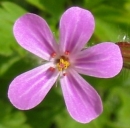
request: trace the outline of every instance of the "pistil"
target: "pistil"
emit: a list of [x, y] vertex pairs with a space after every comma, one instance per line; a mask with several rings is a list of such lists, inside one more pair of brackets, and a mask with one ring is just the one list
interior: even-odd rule
[[58, 61], [56, 65], [56, 66], [59, 71], [63, 71], [67, 69], [70, 65], [69, 61], [67, 60], [69, 59], [63, 56], [61, 56], [61, 57]]

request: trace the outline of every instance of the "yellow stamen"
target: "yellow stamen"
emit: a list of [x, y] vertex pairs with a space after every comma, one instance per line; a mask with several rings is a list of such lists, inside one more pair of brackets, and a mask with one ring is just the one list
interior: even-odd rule
[[70, 65], [70, 63], [68, 62], [69, 61], [63, 58], [59, 58], [61, 59], [59, 61], [56, 65], [59, 71], [62, 71], [67, 69]]

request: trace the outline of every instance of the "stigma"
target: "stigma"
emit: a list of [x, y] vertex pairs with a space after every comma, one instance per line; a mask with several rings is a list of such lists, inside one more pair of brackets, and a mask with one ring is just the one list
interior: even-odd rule
[[70, 65], [69, 59], [63, 56], [62, 56], [57, 60], [56, 65], [56, 66], [59, 71], [63, 71], [67, 69]]

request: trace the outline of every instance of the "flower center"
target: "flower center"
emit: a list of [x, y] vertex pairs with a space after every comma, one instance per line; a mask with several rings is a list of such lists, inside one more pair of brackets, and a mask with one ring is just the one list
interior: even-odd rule
[[69, 60], [67, 57], [61, 56], [60, 59], [56, 60], [56, 66], [59, 71], [63, 71], [67, 69], [70, 65]]

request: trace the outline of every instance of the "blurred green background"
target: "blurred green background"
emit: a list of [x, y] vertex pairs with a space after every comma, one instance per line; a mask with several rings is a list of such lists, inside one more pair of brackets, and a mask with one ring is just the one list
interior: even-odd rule
[[130, 17], [130, 0], [65, 0], [0, 0], [0, 128], [130, 128], [130, 69], [122, 69], [121, 73], [115, 77], [110, 79], [101, 79], [85, 76], [83, 76], [99, 93], [103, 101], [104, 110], [100, 117], [96, 119], [88, 124], [81, 124], [72, 119], [68, 113], [65, 106], [62, 94], [61, 93], [60, 86], [56, 87], [54, 86], [44, 100], [40, 105], [31, 110], [26, 111], [22, 111], [18, 110], [12, 106], [7, 97], [8, 87], [10, 83], [17, 75], [22, 73], [35, 67], [39, 64], [39, 60], [34, 56], [29, 53], [18, 45], [13, 35], [12, 30], [13, 25], [16, 19], [27, 12], [35, 13], [43, 17], [48, 23], [58, 40], [58, 25], [61, 14], [68, 8], [72, 6], [79, 6], [86, 9], [90, 10], [93, 14], [95, 18], [96, 26], [95, 31], [89, 43], [91, 45], [102, 42], [107, 41], [115, 42], [122, 41], [129, 41]]

